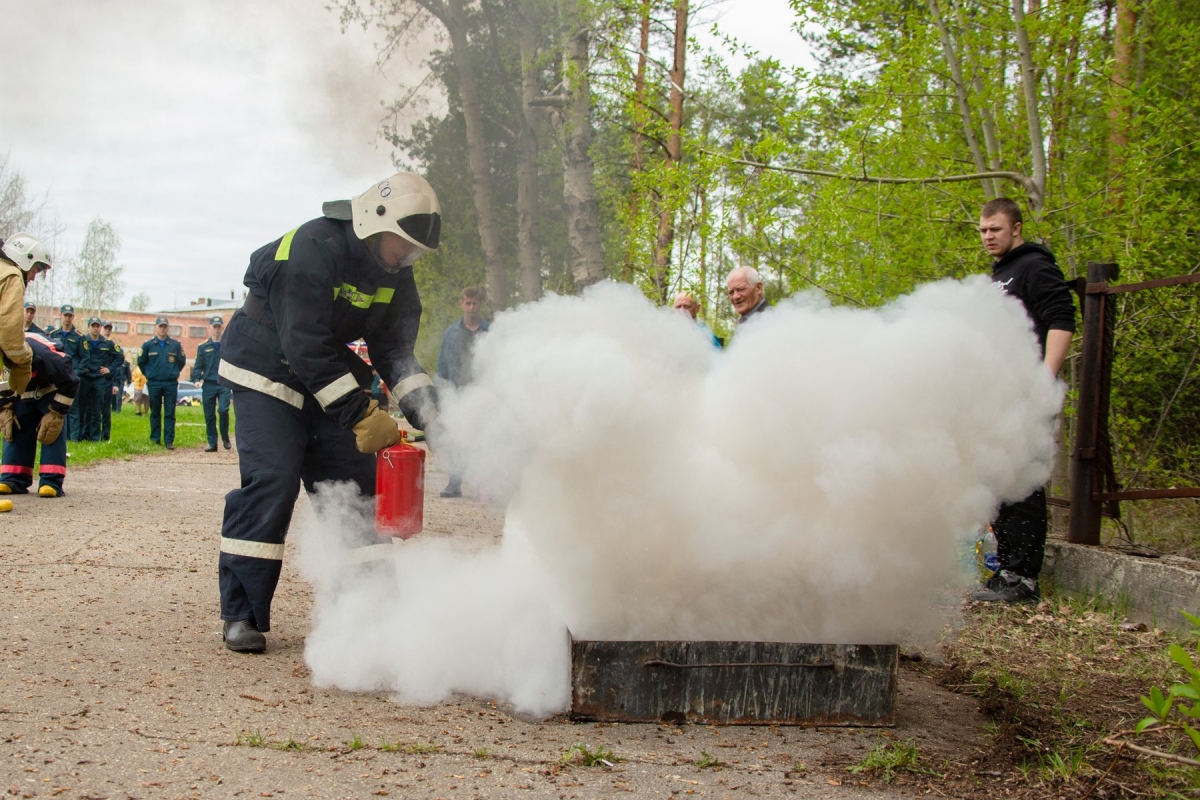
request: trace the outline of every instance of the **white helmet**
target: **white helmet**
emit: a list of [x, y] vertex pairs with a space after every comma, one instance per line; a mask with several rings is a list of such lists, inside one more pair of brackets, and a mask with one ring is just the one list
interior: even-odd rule
[[37, 264], [43, 264], [45, 269], [49, 269], [51, 265], [49, 253], [45, 247], [30, 233], [20, 232], [13, 235], [3, 242], [2, 251], [5, 257], [18, 266], [22, 271], [28, 273]]
[[355, 232], [360, 240], [381, 232], [393, 232], [414, 244], [424, 252], [436, 252], [439, 243], [441, 218], [439, 201], [434, 190], [426, 180], [417, 174], [405, 172], [396, 174], [376, 184], [351, 200], [352, 219]]

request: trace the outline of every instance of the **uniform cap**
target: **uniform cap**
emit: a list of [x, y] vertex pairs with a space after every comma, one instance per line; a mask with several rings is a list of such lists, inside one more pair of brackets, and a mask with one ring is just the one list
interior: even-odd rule
[[89, 327], [94, 324], [97, 325], [101, 325], [102, 321], [97, 317], [90, 317], [88, 320], [88, 325]]
[[105, 321], [101, 324], [103, 328], [112, 328], [114, 324], [110, 321]]
[[60, 313], [67, 314], [65, 313], [74, 314], [75, 312], [74, 306], [69, 304], [65, 304], [60, 307]]
[[209, 320], [210, 325], [223, 325], [223, 318], [219, 315], [213, 315]]
[[164, 325], [169, 324], [167, 316], [160, 316], [156, 318], [155, 325]]
[[25, 302], [24, 304], [24, 308], [37, 310], [37, 306], [34, 303], [30, 302]]

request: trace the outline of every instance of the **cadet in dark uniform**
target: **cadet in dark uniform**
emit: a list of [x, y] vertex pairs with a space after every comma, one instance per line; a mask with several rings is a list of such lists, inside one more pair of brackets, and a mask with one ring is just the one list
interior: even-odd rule
[[224, 638], [231, 651], [260, 652], [265, 649], [272, 600], [280, 575], [286, 535], [301, 484], [310, 492], [322, 481], [355, 481], [364, 496], [374, 495], [375, 452], [400, 440], [398, 425], [367, 393], [372, 371], [345, 343], [364, 338], [373, 363], [406, 417], [419, 429], [427, 430], [436, 406], [433, 384], [413, 355], [422, 310], [411, 266], [421, 254], [437, 250], [441, 212], [436, 193], [421, 176], [400, 172], [351, 200], [324, 204], [324, 216], [306, 223], [253, 253], [244, 281], [249, 291], [244, 307], [233, 316], [223, 338], [219, 375], [233, 390], [241, 485], [227, 495], [218, 566]]
[[70, 361], [58, 347], [58, 343], [38, 334], [26, 334], [26, 340], [33, 353], [32, 366], [33, 376], [20, 398], [8, 398], [5, 402], [13, 404], [16, 424], [3, 432], [4, 443], [0, 469], [0, 494], [25, 494], [31, 486], [38, 442], [42, 443], [39, 471], [39, 496], [50, 498], [62, 496], [66, 470], [66, 439], [62, 434], [64, 416], [73, 404], [79, 383]]
[[[60, 327], [47, 333], [49, 338], [58, 342], [61, 350], [71, 360], [78, 376], [81, 351], [81, 347], [84, 337], [73, 324], [75, 315], [73, 305], [65, 304], [60, 307]], [[80, 403], [73, 403], [70, 408], [64, 428], [64, 433], [68, 441], [79, 441], [81, 432], [80, 421]]]
[[112, 322], [105, 322], [102, 326], [103, 336], [107, 344], [112, 347], [107, 365], [108, 386], [102, 391], [102, 431], [101, 436], [103, 441], [109, 441], [111, 437], [111, 415], [116, 406], [116, 401], [124, 372], [125, 360], [123, 349], [116, 342], [111, 339], [112, 329]]
[[34, 322], [37, 310], [37, 306], [31, 302], [24, 302], [24, 329], [25, 333], [34, 333], [40, 335], [45, 336], [45, 332], [38, 326]]
[[109, 395], [111, 391], [110, 365], [113, 361], [113, 349], [116, 344], [101, 335], [101, 319], [93, 317], [88, 320], [89, 335], [81, 344], [81, 353], [77, 370], [80, 380], [79, 396], [81, 427], [81, 441], [106, 441], [105, 428], [111, 426]]
[[187, 362], [181, 344], [168, 336], [169, 324], [167, 317], [159, 316], [156, 320], [156, 336], [144, 343], [136, 363], [147, 379], [147, 390], [150, 406], [150, 441], [156, 444], [163, 442], [168, 450], [174, 450], [175, 420], [179, 375]]
[[221, 385], [218, 374], [221, 357], [221, 338], [223, 330], [223, 320], [221, 316], [212, 316], [209, 321], [210, 337], [205, 343], [199, 346], [191, 374], [192, 381], [199, 384], [202, 390], [202, 401], [208, 444], [207, 452], [217, 452], [218, 417], [221, 440], [226, 450], [232, 448], [229, 436], [229, 407], [233, 391], [227, 386]]
[[[114, 358], [110, 368], [110, 377], [115, 391], [111, 391], [110, 404], [110, 411], [120, 413], [122, 404], [124, 386], [130, 378], [130, 373], [123, 349], [114, 340], [114, 351], [120, 358]], [[102, 330], [103, 336], [107, 339], [112, 340], [113, 323], [111, 321], [103, 323]], [[106, 439], [109, 439], [106, 428]]]

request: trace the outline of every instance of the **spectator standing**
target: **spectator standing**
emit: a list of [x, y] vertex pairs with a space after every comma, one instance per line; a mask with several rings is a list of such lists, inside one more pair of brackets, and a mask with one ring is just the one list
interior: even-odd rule
[[167, 450], [174, 450], [175, 420], [179, 376], [187, 361], [180, 342], [168, 336], [169, 322], [166, 316], [158, 316], [156, 320], [154, 337], [143, 344], [136, 363], [147, 379], [147, 391], [150, 407], [150, 441], [155, 444], [164, 443]]
[[673, 303], [673, 308], [691, 318], [706, 336], [710, 337], [713, 345], [716, 349], [721, 349], [722, 343], [719, 337], [698, 317], [700, 305], [689, 293], [681, 291], [677, 294]]
[[[81, 346], [85, 337], [78, 330], [74, 324], [75, 312], [73, 305], [65, 304], [60, 307], [60, 326], [49, 332], [48, 337], [58, 342], [63, 353], [71, 360], [77, 375], [80, 371]], [[81, 435], [80, 414], [81, 410], [79, 402], [71, 404], [64, 428], [64, 434], [68, 441], [78, 441]]]
[[101, 335], [102, 322], [99, 318], [93, 317], [88, 320], [88, 337], [83, 340], [78, 368], [80, 383], [78, 398], [80, 406], [81, 432], [80, 439], [84, 441], [108, 441], [104, 431], [111, 428], [111, 408], [109, 403], [112, 381], [110, 376], [115, 344]]
[[24, 333], [33, 333], [45, 336], [45, 332], [40, 327], [35, 324], [35, 319], [37, 310], [37, 306], [31, 302], [24, 302]]
[[146, 378], [139, 368], [135, 365], [132, 369], [132, 374], [131, 381], [133, 388], [133, 401], [136, 411], [136, 416], [141, 416], [149, 413], [149, 405], [146, 393]]
[[220, 352], [224, 318], [218, 315], [209, 319], [209, 339], [198, 348], [191, 374], [191, 380], [201, 386], [202, 392], [202, 402], [208, 445], [206, 452], [217, 452], [218, 419], [221, 442], [226, 450], [232, 449], [229, 434], [229, 408], [233, 392], [229, 387], [221, 385], [218, 374], [221, 359]]
[[419, 331], [421, 306], [412, 266], [419, 257], [438, 248], [441, 218], [437, 195], [425, 180], [414, 173], [399, 173], [377, 183], [353, 199], [325, 203], [322, 217], [310, 220], [252, 253], [244, 282], [249, 291], [243, 307], [233, 315], [223, 341], [219, 372], [223, 383], [233, 388], [241, 485], [227, 494], [218, 565], [224, 646], [240, 653], [265, 651], [272, 601], [281, 573], [285, 538], [301, 485], [311, 494], [322, 481], [354, 481], [364, 497], [374, 496], [376, 452], [400, 441], [399, 424], [366, 393], [371, 370], [346, 343], [362, 338], [399, 408], [414, 426], [424, 431], [437, 410], [433, 384], [412, 353]]
[[[444, 330], [437, 365], [437, 376], [456, 388], [467, 385], [472, 377], [473, 348], [477, 337], [489, 329], [489, 324], [482, 314], [483, 292], [479, 287], [469, 286], [462, 290], [460, 304], [464, 316]], [[448, 483], [440, 496], [444, 498], [461, 497], [462, 474], [459, 467], [451, 463]]]
[[731, 271], [726, 281], [728, 297], [735, 311], [739, 314], [738, 325], [742, 325], [753, 316], [761, 313], [770, 307], [765, 298], [762, 279], [757, 271], [750, 267], [738, 267]]
[[[991, 279], [1008, 294], [1021, 302], [1032, 323], [1047, 369], [1056, 376], [1068, 352], [1075, 327], [1075, 315], [1072, 294], [1051, 252], [1040, 244], [1024, 241], [1022, 234], [1023, 221], [1019, 205], [1009, 198], [997, 198], [982, 206], [979, 230], [983, 246], [993, 259]], [[1021, 501], [1001, 505], [992, 526], [996, 539], [1000, 568], [974, 596], [975, 600], [1000, 603], [1036, 602], [1040, 597], [1039, 577], [1043, 561], [1048, 525], [1045, 491], [1043, 486]]]
[[26, 339], [31, 349], [33, 376], [22, 395], [8, 400], [12, 414], [1, 431], [4, 440], [0, 468], [0, 494], [25, 494], [32, 485], [38, 442], [42, 443], [39, 468], [39, 497], [50, 498], [62, 496], [66, 470], [66, 441], [62, 433], [65, 413], [73, 403], [79, 384], [70, 360], [62, 352], [57, 342], [38, 334], [27, 334]]
[[102, 336], [112, 349], [107, 366], [109, 370], [107, 374], [109, 385], [102, 393], [103, 408], [102, 415], [102, 440], [108, 442], [111, 438], [111, 416], [114, 411], [119, 411], [118, 399], [123, 388], [124, 371], [126, 363], [123, 349], [112, 338], [113, 324], [109, 321], [105, 321], [102, 325]]

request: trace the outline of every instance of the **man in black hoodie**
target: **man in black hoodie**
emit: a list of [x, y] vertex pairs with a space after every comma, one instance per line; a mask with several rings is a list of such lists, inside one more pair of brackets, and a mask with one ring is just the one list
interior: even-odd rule
[[[1033, 324], [1046, 367], [1056, 376], [1067, 355], [1075, 327], [1074, 305], [1071, 292], [1050, 251], [1041, 245], [1022, 240], [1022, 213], [1013, 199], [996, 198], [982, 208], [979, 230], [984, 247], [993, 258], [992, 279], [1008, 294], [1020, 300]], [[1044, 488], [1040, 488], [1024, 500], [1002, 505], [992, 526], [996, 537], [1000, 569], [973, 598], [980, 601], [1010, 603], [1035, 601], [1040, 598], [1038, 579], [1043, 561], [1047, 530], [1047, 508]]]

